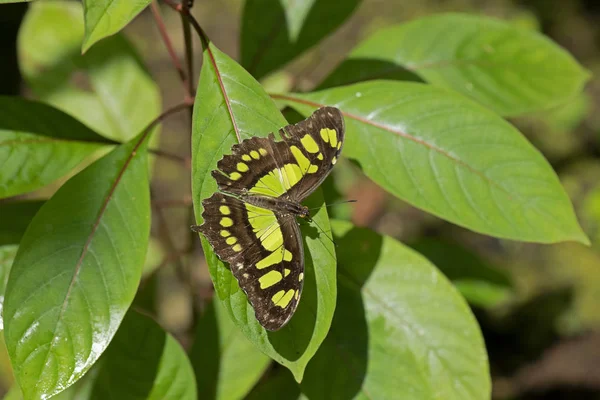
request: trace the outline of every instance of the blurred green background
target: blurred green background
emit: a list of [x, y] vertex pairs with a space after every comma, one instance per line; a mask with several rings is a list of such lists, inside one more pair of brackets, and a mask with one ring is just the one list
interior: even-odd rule
[[[499, 17], [525, 29], [539, 30], [572, 53], [594, 75], [583, 94], [560, 107], [511, 120], [548, 159], [560, 177], [575, 206], [579, 220], [592, 241], [591, 248], [579, 244], [539, 245], [514, 242], [477, 235], [418, 210], [389, 195], [362, 175], [356, 166], [342, 161], [325, 187], [329, 198], [343, 197], [359, 200], [356, 204], [333, 208], [335, 216], [398, 238], [426, 255], [454, 282], [471, 304], [486, 338], [496, 399], [600, 399], [600, 82], [597, 77], [600, 72], [600, 0], [364, 0], [357, 12], [333, 35], [279, 72], [265, 78], [262, 83], [272, 92], [290, 89], [309, 90], [317, 86], [359, 41], [380, 28], [434, 13], [456, 11]], [[211, 284], [197, 238], [189, 234], [190, 170], [177, 163], [159, 158], [155, 163], [153, 179], [153, 203], [161, 216], [153, 219], [153, 236], [148, 258], [148, 269], [160, 267], [152, 277], [143, 282], [138, 303], [155, 309], [165, 327], [169, 329], [186, 345], [196, 309], [202, 308], [205, 300], [211, 297]], [[150, 13], [147, 9], [125, 30], [161, 88], [164, 105], [174, 104], [181, 99], [181, 87]], [[242, 0], [196, 1], [194, 14], [215, 43], [228, 54], [238, 57]], [[3, 53], [0, 68], [0, 94], [28, 94], [27, 88], [20, 82], [15, 51], [16, 34], [27, 4], [0, 6], [0, 47]], [[184, 158], [189, 157], [189, 115], [183, 114], [164, 122], [160, 147]], [[183, 43], [179, 16], [165, 9], [163, 15], [179, 55], [183, 58]], [[7, 358], [0, 359], [0, 391], [6, 391], [12, 380]], [[197, 77], [201, 62], [200, 43], [195, 41], [195, 68]], [[50, 195], [57, 187], [51, 187], [30, 196], [36, 198]], [[166, 231], [172, 239], [172, 244], [166, 240]]]

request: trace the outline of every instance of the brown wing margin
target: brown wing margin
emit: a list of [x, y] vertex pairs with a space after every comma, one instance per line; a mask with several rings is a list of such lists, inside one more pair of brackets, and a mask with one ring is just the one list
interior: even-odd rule
[[[203, 202], [204, 210], [203, 214], [204, 224], [193, 229], [203, 233], [220, 259], [230, 264], [231, 270], [255, 311], [256, 318], [262, 326], [269, 330], [278, 330], [286, 324], [293, 314], [299, 301], [303, 285], [304, 254], [300, 231], [294, 216], [285, 217], [275, 214], [283, 237], [283, 245], [274, 252], [288, 250], [292, 255], [291, 261], [285, 260], [259, 270], [256, 264], [273, 253], [265, 249], [253, 231], [249, 221], [254, 216], [249, 214], [243, 202], [237, 198], [217, 192]], [[273, 299], [276, 294], [282, 291], [286, 293], [291, 290], [295, 291], [291, 299], [284, 308], [274, 303]], [[260, 278], [272, 271], [281, 274], [281, 280], [266, 287], [261, 287]], [[223, 225], [223, 218], [231, 218], [231, 224], [227, 219]], [[235, 243], [231, 238], [236, 237]], [[224, 205], [228, 209], [221, 209]]]

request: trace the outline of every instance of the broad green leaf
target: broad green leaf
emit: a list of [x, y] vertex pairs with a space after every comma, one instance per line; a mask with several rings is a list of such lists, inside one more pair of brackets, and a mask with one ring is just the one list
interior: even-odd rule
[[0, 246], [0, 330], [4, 330], [4, 325], [2, 317], [2, 312], [5, 292], [6, 286], [11, 268], [18, 249], [18, 245], [12, 244], [14, 245], [4, 245]]
[[83, 11], [79, 2], [53, 2], [39, 1], [30, 5], [19, 32], [17, 47], [21, 71], [25, 80], [39, 99], [53, 105], [80, 120], [104, 136], [119, 141], [130, 140], [154, 119], [161, 112], [161, 101], [158, 87], [146, 70], [133, 48], [123, 36], [118, 35], [105, 39], [84, 55], [80, 55], [81, 44], [84, 36]]
[[539, 152], [511, 125], [492, 112], [454, 92], [419, 83], [384, 81], [372, 81], [363, 83], [311, 93], [274, 96], [306, 115], [322, 105], [336, 106], [344, 112], [347, 134], [344, 155], [356, 161], [368, 176], [388, 191], [419, 208], [480, 233], [517, 240], [550, 243], [569, 240], [589, 243], [578, 224], [571, 203], [552, 168]]
[[94, 363], [109, 344], [134, 296], [140, 279], [149, 236], [150, 214], [147, 158], [142, 135], [134, 140], [118, 147], [70, 179], [41, 207], [24, 234], [11, 270], [5, 296], [4, 317], [6, 343], [16, 377], [26, 400], [48, 397], [64, 390], [78, 380]]
[[233, 322], [220, 302], [216, 301], [208, 304], [197, 326], [195, 340], [190, 352], [190, 357], [195, 373], [199, 393], [201, 393], [203, 398], [219, 400], [240, 399], [244, 397], [256, 383], [263, 374], [269, 364], [270, 359], [260, 352], [246, 338]]
[[0, 0], [0, 4], [16, 3], [23, 2], [29, 2], [34, 0]]
[[[562, 104], [580, 92], [590, 76], [571, 55], [543, 35], [488, 17], [458, 14], [440, 14], [418, 19], [408, 23], [380, 30], [357, 46], [340, 68], [355, 74], [346, 74], [346, 84], [369, 79], [386, 79], [405, 70], [417, 74], [428, 82], [453, 89], [474, 99], [502, 115], [513, 116]], [[360, 69], [350, 70], [346, 64], [361, 65]], [[336, 84], [344, 83], [342, 79], [337, 79]]]
[[[193, 117], [192, 154], [192, 189], [197, 223], [202, 223], [201, 215], [202, 211], [201, 201], [216, 191], [217, 187], [210, 173], [216, 166], [217, 161], [240, 139], [266, 135], [286, 125], [285, 120], [273, 102], [258, 83], [240, 66], [211, 44], [204, 53], [204, 62], [200, 77]], [[204, 238], [202, 244], [206, 255], [217, 296], [246, 337], [263, 352], [292, 371], [297, 380], [301, 379], [306, 364], [314, 354], [328, 331], [335, 307], [335, 258], [332, 243], [321, 235], [315, 235], [316, 228], [301, 229], [305, 238], [305, 282], [301, 301], [293, 318], [287, 326], [276, 332], [268, 332], [259, 325], [244, 293], [228, 268], [216, 256]], [[321, 208], [312, 218], [325, 232], [329, 231], [329, 224], [325, 208]], [[321, 192], [317, 191], [307, 202], [308, 207], [320, 207], [323, 203]]]
[[[90, 395], [95, 376], [95, 372], [96, 368], [92, 368], [85, 376], [76, 383], [65, 390], [52, 397], [52, 400], [86, 400], [90, 399]], [[13, 385], [10, 390], [3, 399], [6, 400], [23, 400], [22, 390], [17, 385]]]
[[242, 28], [240, 33], [241, 49], [241, 64], [256, 77], [260, 78], [279, 68], [316, 44], [335, 30], [347, 20], [361, 2], [361, 0], [347, 0], [343, 1], [329, 0], [246, 0], [242, 18]]
[[415, 399], [474, 400], [489, 399], [491, 388], [488, 364], [484, 342], [477, 323], [468, 306], [449, 281], [426, 259], [389, 237], [381, 236], [369, 230], [354, 227], [347, 222], [333, 221], [332, 225], [340, 251], [338, 259], [338, 301], [333, 323], [327, 338], [307, 368], [304, 380], [301, 384], [302, 390], [311, 400], [336, 398], [353, 399]]
[[63, 112], [45, 104], [16, 97], [0, 96], [0, 166], [0, 198], [21, 194], [40, 188], [64, 176], [89, 156], [104, 145], [110, 142], [73, 118]]
[[44, 200], [28, 200], [28, 201], [0, 203], [0, 215], [2, 215], [2, 224], [0, 224], [0, 246], [17, 244], [18, 245], [27, 227], [39, 209], [44, 204]]
[[512, 294], [512, 283], [507, 273], [490, 265], [477, 255], [457, 243], [431, 238], [423, 238], [411, 244], [412, 248], [422, 254], [438, 268], [455, 286], [470, 304], [482, 307], [494, 307], [507, 300]]
[[99, 361], [100, 367], [94, 383], [90, 399], [119, 399], [160, 400], [164, 399], [191, 400], [197, 399], [196, 388], [193, 370], [184, 350], [174, 337], [166, 332], [154, 321], [149, 317], [130, 310], [125, 317], [114, 338]]
[[116, 33], [123, 28], [146, 7], [150, 4], [151, 0], [83, 0], [84, 11], [85, 31], [82, 48], [82, 53], [87, 51], [93, 44], [100, 40]]

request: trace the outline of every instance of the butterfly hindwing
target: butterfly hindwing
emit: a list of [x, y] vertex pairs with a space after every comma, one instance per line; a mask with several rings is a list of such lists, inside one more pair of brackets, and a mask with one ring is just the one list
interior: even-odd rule
[[246, 203], [232, 196], [221, 193], [216, 193], [203, 202], [204, 208], [203, 217], [205, 222], [198, 228], [206, 237], [216, 253], [223, 261], [228, 262], [233, 273], [255, 311], [256, 318], [266, 329], [277, 330], [286, 323], [295, 311], [302, 291], [304, 258], [300, 233], [295, 217], [278, 215], [273, 211]]

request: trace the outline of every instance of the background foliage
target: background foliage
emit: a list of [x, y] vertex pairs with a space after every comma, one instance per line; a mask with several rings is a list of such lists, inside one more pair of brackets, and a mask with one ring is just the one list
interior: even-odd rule
[[[600, 287], [598, 157], [598, 44], [600, 10], [590, 1], [427, 1], [231, 0], [216, 3], [197, 1], [192, 11], [203, 31], [194, 29], [193, 22], [176, 2], [86, 0], [79, 2], [45, 1], [0, 6], [1, 38], [14, 46], [0, 78], [0, 116], [0, 282], [3, 338], [0, 355], [0, 383], [8, 399], [65, 398], [189, 399], [340, 398], [464, 399], [597, 398], [600, 390], [597, 362]], [[321, 189], [306, 202], [311, 208], [353, 197], [358, 203], [319, 209], [313, 219], [335, 239], [304, 225], [307, 281], [299, 309], [289, 325], [275, 334], [261, 328], [231, 273], [187, 226], [200, 221], [201, 201], [217, 188], [208, 173], [239, 138], [263, 135], [301, 119], [323, 104], [343, 110], [348, 131], [343, 157]], [[161, 34], [170, 36], [179, 65], [174, 65]], [[21, 90], [10, 75], [20, 71]]]

